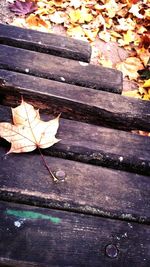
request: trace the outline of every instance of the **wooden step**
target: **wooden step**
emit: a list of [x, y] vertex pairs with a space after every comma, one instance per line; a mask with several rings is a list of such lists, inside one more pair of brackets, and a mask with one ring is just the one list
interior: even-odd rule
[[150, 223], [150, 215], [149, 210], [150, 196], [149, 177], [121, 171], [118, 171], [110, 169], [58, 158], [47, 156], [45, 159], [49, 167], [58, 179], [58, 182], [54, 182], [43, 163], [41, 156], [35, 153], [13, 154], [5, 156], [7, 149], [1, 145], [0, 148], [0, 164], [1, 168], [0, 175], [0, 199], [2, 200], [23, 203], [45, 207], [57, 208], [64, 210], [74, 211], [82, 213], [99, 215], [103, 217], [115, 218], [125, 220], [135, 221], [139, 222]]
[[82, 86], [84, 87], [88, 87], [120, 94], [122, 91], [122, 73], [119, 71], [110, 68], [106, 68], [82, 62], [64, 58], [58, 57], [37, 52], [9, 46], [5, 45], [0, 45], [0, 68], [14, 71], [27, 74], [41, 77], [49, 79]]
[[[92, 164], [105, 166], [108, 168], [112, 168], [124, 170], [143, 174], [150, 175], [150, 138], [143, 136], [113, 129], [104, 127], [99, 127], [97, 126], [70, 120], [60, 119], [60, 125], [57, 136], [62, 141], [47, 149], [42, 150], [44, 154], [75, 160]], [[0, 105], [0, 122], [5, 121], [11, 121], [11, 109]], [[45, 115], [41, 117], [46, 120], [50, 119], [50, 116]]]
[[45, 33], [33, 30], [20, 28], [15, 26], [0, 24], [0, 43], [3, 44], [11, 46], [18, 47], [26, 49], [40, 52], [53, 55], [56, 56], [62, 57], [88, 62], [90, 61], [91, 53], [91, 47], [89, 43], [84, 41], [74, 39], [51, 33]]
[[113, 266], [118, 267], [122, 266], [127, 267], [148, 267], [150, 264], [150, 227], [146, 225], [142, 225], [135, 223], [130, 223], [91, 216], [75, 213], [64, 212], [56, 210], [37, 208], [31, 206], [12, 204], [14, 203], [0, 202], [1, 215], [0, 226], [0, 235], [1, 239], [0, 246], [0, 266], [4, 266], [27, 267], [31, 266], [42, 267], [70, 266], [74, 267], [83, 266], [92, 267], [94, 262], [94, 267], [106, 267]]
[[50, 80], [14, 72], [0, 69], [0, 104], [15, 106], [18, 100], [19, 103], [22, 95], [25, 99], [36, 107], [41, 109], [49, 113], [62, 113], [62, 117], [105, 126], [126, 130], [141, 130], [150, 131], [150, 102], [126, 97], [111, 93], [93, 89]]

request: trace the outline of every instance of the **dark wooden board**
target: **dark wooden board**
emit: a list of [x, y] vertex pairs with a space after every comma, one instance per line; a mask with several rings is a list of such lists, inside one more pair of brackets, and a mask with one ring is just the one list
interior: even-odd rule
[[124, 129], [128, 131], [132, 129], [137, 129], [150, 131], [150, 102], [126, 97], [111, 93], [78, 86], [59, 82], [41, 78], [5, 70], [0, 70], [0, 79], [2, 79], [0, 85], [0, 104], [5, 105], [16, 105], [16, 101], [21, 99], [21, 95], [36, 107], [51, 113], [62, 113], [62, 117], [92, 123], [94, 124], [107, 126], [120, 129]]
[[[0, 205], [1, 212], [0, 219], [0, 266], [18, 266], [27, 267], [31, 266], [46, 267], [52, 266], [75, 267], [75, 266], [100, 267], [146, 267], [150, 266], [150, 226], [142, 225], [135, 223], [130, 223], [114, 220], [106, 219], [95, 216], [90, 216], [74, 213], [48, 209], [36, 208], [35, 207], [1, 202]], [[109, 246], [113, 247], [111, 252]]]
[[0, 43], [6, 45], [18, 47], [26, 49], [40, 52], [62, 57], [88, 62], [90, 61], [91, 53], [91, 47], [89, 43], [84, 41], [74, 39], [59, 35], [58, 35], [51, 33], [45, 33], [33, 30], [20, 28], [15, 26], [9, 25], [0, 24]]
[[119, 71], [110, 68], [106, 68], [82, 62], [69, 59], [63, 58], [23, 49], [4, 45], [0, 45], [0, 68], [6, 69], [41, 77], [53, 80], [62, 81], [66, 83], [74, 84], [97, 89], [118, 93], [122, 93], [122, 73]]
[[130, 221], [136, 221], [146, 223], [150, 223], [150, 213], [149, 211], [150, 195], [149, 177], [139, 175], [121, 171], [117, 171], [101, 167], [52, 157], [45, 157], [46, 162], [55, 175], [58, 175], [60, 171], [64, 173], [64, 181], [58, 178], [58, 182], [54, 182], [44, 165], [40, 156], [35, 153], [13, 154], [5, 156], [7, 149], [0, 144], [0, 199], [10, 201], [46, 207], [59, 208], [59, 209], [76, 211], [88, 214], [95, 214], [111, 218], [117, 218]]
[[[130, 171], [147, 175], [150, 175], [150, 138], [143, 136], [113, 129], [109, 128], [102, 127], [65, 119], [60, 119], [60, 125], [57, 136], [62, 141], [47, 149], [43, 150], [43, 153], [50, 155], [84, 162], [92, 164], [105, 166], [109, 168], [121, 169], [122, 170]], [[10, 108], [4, 106], [0, 106], [0, 121], [10, 121], [11, 117]], [[49, 119], [50, 117], [45, 115], [42, 119]]]

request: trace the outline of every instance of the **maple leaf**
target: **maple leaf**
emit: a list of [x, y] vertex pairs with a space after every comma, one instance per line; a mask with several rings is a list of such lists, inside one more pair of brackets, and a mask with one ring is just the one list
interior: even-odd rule
[[12, 108], [12, 110], [13, 124], [5, 122], [0, 123], [0, 137], [4, 138], [5, 139], [9, 142], [11, 143], [11, 147], [7, 154], [12, 153], [16, 153], [29, 152], [35, 150], [36, 148], [40, 149], [41, 148], [47, 148], [53, 145], [59, 141], [61, 141], [55, 137], [59, 124], [59, 116], [58, 116], [54, 119], [46, 122], [41, 120], [40, 119], [39, 110], [35, 110], [33, 106], [27, 103], [23, 100], [22, 100], [21, 104], [15, 108]]
[[36, 9], [37, 11], [37, 6], [34, 2], [30, 1], [26, 2], [22, 2], [18, 0], [16, 0], [14, 3], [9, 5], [9, 9], [17, 15], [24, 15], [29, 14], [35, 11]]

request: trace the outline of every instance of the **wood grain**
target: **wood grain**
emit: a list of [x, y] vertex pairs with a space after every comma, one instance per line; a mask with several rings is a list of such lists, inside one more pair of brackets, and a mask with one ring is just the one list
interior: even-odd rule
[[[105, 166], [108, 168], [112, 168], [129, 171], [146, 175], [150, 175], [150, 138], [143, 136], [122, 131], [116, 130], [110, 128], [102, 127], [70, 120], [60, 119], [60, 125], [57, 136], [62, 141], [49, 148], [43, 150], [43, 154], [79, 161], [91, 164]], [[0, 105], [0, 121], [11, 121], [11, 109]], [[45, 120], [50, 119], [50, 116], [41, 116]]]
[[84, 41], [74, 39], [59, 35], [58, 35], [51, 33], [45, 33], [33, 30], [20, 28], [15, 26], [9, 25], [0, 24], [0, 43], [3, 44], [11, 46], [18, 47], [26, 49], [40, 52], [53, 55], [56, 56], [62, 57], [88, 62], [90, 61], [91, 53], [91, 47], [89, 43]]
[[[77, 266], [98, 267], [121, 267], [119, 266], [128, 267], [146, 267], [150, 265], [150, 230], [149, 226], [107, 219], [102, 218], [95, 216], [90, 216], [74, 213], [48, 209], [36, 208], [31, 206], [27, 206], [1, 202], [0, 205], [1, 212], [0, 229], [0, 237], [2, 242], [0, 242], [0, 262], [1, 266], [4, 266], [5, 260], [11, 264], [6, 266], [13, 266], [14, 262], [23, 264], [14, 266], [39, 266], [43, 267], [56, 266], [73, 267]], [[116, 257], [112, 258], [106, 255], [106, 247], [111, 244], [117, 249]], [[60, 220], [56, 223], [52, 222], [49, 218], [56, 218]], [[27, 265], [23, 265], [24, 261]]]
[[102, 91], [59, 82], [14, 72], [5, 70], [0, 70], [0, 77], [1, 81], [0, 86], [0, 103], [4, 105], [16, 105], [16, 101], [20, 101], [22, 95], [24, 98], [36, 107], [41, 109], [45, 112], [52, 113], [61, 113], [62, 117], [105, 126], [127, 130], [141, 130], [150, 131], [150, 105], [149, 101], [144, 101], [126, 97]]
[[117, 218], [126, 220], [150, 223], [150, 215], [149, 210], [150, 196], [149, 177], [139, 175], [121, 171], [117, 171], [98, 166], [94, 166], [73, 161], [66, 160], [53, 157], [45, 157], [47, 164], [55, 175], [59, 171], [64, 171], [64, 181], [59, 178], [57, 183], [54, 183], [43, 163], [41, 156], [35, 153], [13, 154], [5, 157], [5, 153], [9, 150], [0, 143], [0, 164], [1, 168], [0, 175], [0, 198], [7, 201], [12, 201], [40, 206], [50, 207], [81, 212], [83, 213], [96, 214], [106, 217], [113, 218]]
[[19, 48], [12, 47], [4, 45], [0, 45], [0, 68], [2, 68], [28, 74], [45, 78], [58, 81], [62, 81], [66, 83], [80, 85], [84, 87], [88, 87], [120, 94], [122, 91], [122, 73], [119, 71], [110, 68], [106, 68], [82, 62], [64, 58], [54, 56], [32, 51], [27, 50]]

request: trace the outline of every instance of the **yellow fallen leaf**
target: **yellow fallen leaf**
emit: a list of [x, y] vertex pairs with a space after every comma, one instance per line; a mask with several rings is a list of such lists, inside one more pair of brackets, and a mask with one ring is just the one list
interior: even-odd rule
[[141, 99], [141, 95], [139, 94], [138, 90], [133, 90], [131, 91], [126, 91], [124, 92], [123, 90], [122, 95], [124, 96], [137, 98]]
[[81, 10], [79, 9], [74, 10], [74, 9], [69, 13], [70, 21], [73, 25], [73, 23], [77, 23], [77, 22], [81, 24], [85, 23], [86, 22], [90, 22], [93, 18], [93, 16], [89, 13], [90, 11], [88, 8], [82, 7]]
[[135, 57], [130, 57], [128, 58], [124, 61], [120, 63], [116, 64], [116, 69], [120, 70], [121, 71], [122, 71], [124, 77], [128, 76], [130, 80], [136, 80], [139, 75], [138, 75], [137, 71], [141, 69], [143, 69], [143, 65], [140, 60], [139, 58]]
[[141, 48], [136, 48], [136, 51], [138, 56], [144, 65], [145, 66], [147, 66], [148, 61], [150, 56], [148, 49], [146, 49], [143, 47]]
[[40, 1], [37, 2], [38, 8], [34, 13], [38, 15], [46, 15], [53, 14], [55, 12], [55, 8], [49, 4], [48, 3], [44, 3]]
[[67, 29], [67, 33], [68, 35], [78, 39], [82, 39], [82, 41], [85, 37], [85, 35], [84, 31], [80, 25], [76, 26], [72, 26]]
[[150, 100], [150, 94], [145, 94], [142, 99], [145, 100]]
[[98, 35], [100, 39], [106, 42], [110, 42], [111, 38], [111, 34], [107, 31], [101, 31], [101, 33], [100, 31]]
[[118, 11], [119, 11], [119, 7], [115, 0], [108, 0], [105, 5], [105, 7], [107, 11], [108, 17], [111, 18], [115, 17]]
[[92, 30], [84, 29], [85, 36], [87, 37], [89, 41], [94, 41], [96, 37], [99, 30], [99, 29]]
[[104, 2], [103, 1], [104, 5], [97, 4], [93, 7], [95, 7], [95, 9], [100, 10], [106, 10], [107, 16], [110, 18], [116, 17], [115, 16], [119, 10], [119, 7], [115, 0], [108, 0]]
[[143, 86], [145, 88], [146, 88], [150, 87], [150, 79], [149, 79], [147, 80], [146, 80]]
[[123, 34], [124, 40], [124, 45], [127, 45], [131, 43], [132, 41], [133, 43], [136, 37], [136, 33], [130, 30], [127, 31], [127, 32]]
[[81, 12], [78, 8], [77, 10], [71, 10], [69, 14], [70, 20], [70, 21], [72, 24], [78, 22], [81, 16]]
[[82, 5], [81, 11], [81, 15], [79, 20], [79, 24], [80, 23], [90, 22], [93, 18], [92, 14], [90, 13], [90, 9], [83, 6]]

